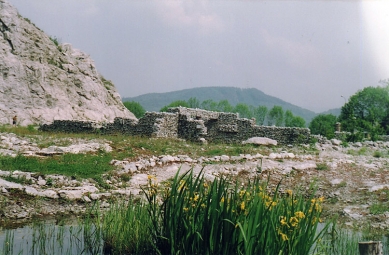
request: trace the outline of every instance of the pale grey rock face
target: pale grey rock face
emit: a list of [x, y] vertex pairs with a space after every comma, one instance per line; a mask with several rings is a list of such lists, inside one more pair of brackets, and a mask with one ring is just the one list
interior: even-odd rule
[[242, 142], [242, 144], [248, 144], [265, 145], [272, 145], [276, 146], [277, 145], [277, 141], [269, 138], [263, 137], [254, 137], [247, 139], [248, 140]]
[[6, 0], [0, 0], [0, 124], [11, 124], [13, 115], [18, 117], [17, 124], [21, 125], [51, 123], [54, 119], [73, 120], [89, 120], [101, 122], [112, 122], [115, 117], [135, 119], [134, 115], [125, 108], [121, 101], [120, 96], [111, 82], [106, 80], [97, 72], [93, 60], [87, 55], [79, 50], [75, 49], [69, 44], [58, 44], [28, 20], [20, 16], [15, 8], [10, 5]]

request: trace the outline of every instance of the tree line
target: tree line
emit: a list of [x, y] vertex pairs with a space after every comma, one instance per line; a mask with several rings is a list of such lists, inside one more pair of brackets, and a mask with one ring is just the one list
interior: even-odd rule
[[[336, 129], [336, 123], [340, 122], [342, 131], [350, 132], [346, 139], [349, 141], [359, 141], [363, 139], [367, 136], [373, 141], [378, 139], [380, 135], [389, 135], [389, 79], [381, 82], [381, 86], [373, 87], [367, 87], [358, 91], [348, 99], [342, 107], [340, 115], [338, 117], [332, 114], [320, 114], [313, 118], [308, 127], [310, 128], [312, 134], [317, 134], [322, 135], [330, 139], [334, 137]], [[161, 111], [166, 111], [170, 107], [181, 107], [198, 108], [211, 111], [239, 113], [239, 117], [244, 118], [256, 118], [256, 125], [270, 125], [290, 127], [306, 127], [305, 120], [299, 116], [294, 116], [290, 110], [284, 111], [281, 106], [274, 106], [270, 109], [261, 105], [256, 107], [242, 103], [232, 106], [227, 100], [215, 101], [210, 99], [201, 102], [196, 98], [191, 98], [188, 100], [177, 100], [161, 108]], [[141, 118], [145, 112], [144, 108], [137, 102], [132, 101], [123, 103], [137, 118]]]
[[381, 81], [381, 84], [385, 86], [367, 87], [358, 91], [348, 99], [348, 101], [342, 106], [340, 115], [337, 117], [331, 114], [322, 114], [315, 117], [311, 122], [309, 126], [312, 134], [319, 134], [330, 138], [334, 137], [336, 123], [340, 122], [342, 131], [350, 132], [347, 137], [348, 141], [360, 141], [367, 137], [374, 141], [378, 139], [380, 135], [389, 135], [389, 80]]
[[[215, 101], [210, 99], [200, 102], [197, 98], [193, 97], [186, 101], [184, 100], [180, 100], [174, 101], [160, 109], [161, 112], [166, 112], [171, 107], [179, 107], [196, 108], [210, 111], [238, 113], [240, 118], [249, 118], [247, 119], [256, 118], [256, 125], [261, 125], [293, 127], [306, 127], [306, 122], [302, 117], [296, 116], [289, 110], [284, 111], [284, 109], [280, 106], [274, 106], [269, 109], [266, 106], [260, 105], [256, 107], [251, 105], [240, 103], [234, 106], [230, 104], [228, 100]], [[144, 108], [137, 102], [132, 101], [128, 102], [124, 102], [124, 105], [138, 118], [142, 117], [145, 112]]]

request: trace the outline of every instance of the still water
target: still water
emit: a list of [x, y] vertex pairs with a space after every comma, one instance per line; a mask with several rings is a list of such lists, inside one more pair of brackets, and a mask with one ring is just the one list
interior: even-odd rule
[[100, 231], [93, 225], [77, 224], [58, 225], [51, 223], [37, 223], [14, 229], [0, 229], [0, 255], [12, 255], [16, 254], [25, 255], [68, 255], [79, 254], [92, 255], [103, 254], [103, 244]]
[[[0, 229], [0, 255], [12, 255], [16, 254], [25, 255], [72, 255], [76, 254], [91, 255], [99, 255], [110, 254], [110, 252], [104, 249], [104, 244], [100, 228], [92, 221], [81, 222], [79, 221], [70, 221], [58, 225], [54, 222], [41, 222], [35, 223], [14, 229]], [[325, 236], [333, 238], [327, 239], [327, 243], [317, 244], [323, 248], [320, 252], [314, 254], [337, 255], [359, 255], [358, 246], [358, 241], [368, 241], [361, 233], [355, 232], [352, 233], [348, 230], [339, 230], [329, 233]], [[383, 254], [389, 254], [389, 247], [387, 235], [374, 240], [383, 242]], [[320, 224], [318, 231], [323, 230]], [[331, 247], [324, 248], [331, 244]]]

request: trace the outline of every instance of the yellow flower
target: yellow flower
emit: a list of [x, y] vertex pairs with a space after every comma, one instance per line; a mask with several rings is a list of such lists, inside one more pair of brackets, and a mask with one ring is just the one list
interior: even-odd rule
[[285, 234], [281, 232], [278, 234], [280, 234], [283, 241], [285, 241], [289, 240], [288, 236]]
[[187, 208], [185, 207], [182, 209], [186, 212], [190, 209]]
[[225, 200], [223, 196], [220, 201], [222, 203], [224, 203], [224, 199]]
[[277, 202], [275, 201], [271, 201], [271, 200], [267, 202], [265, 202], [265, 206], [269, 208], [269, 210], [273, 209], [271, 208], [277, 205]]
[[293, 191], [289, 189], [287, 190], [286, 191], [289, 196], [292, 196], [293, 192]]
[[319, 204], [315, 204], [315, 210], [319, 212], [323, 211], [322, 210], [321, 206]]
[[281, 216], [280, 221], [281, 225], [284, 226], [284, 225], [288, 226], [288, 224], [285, 216]]
[[315, 204], [316, 203], [316, 199], [311, 199], [311, 204]]
[[314, 225], [319, 222], [320, 224], [322, 221], [322, 219], [320, 218], [318, 218], [314, 216], [312, 220], [312, 225]]
[[195, 195], [193, 199], [194, 202], [198, 201], [199, 197], [199, 195]]
[[318, 202], [323, 203], [324, 201], [324, 197], [320, 197], [319, 199], [318, 197]]
[[203, 202], [201, 205], [202, 208], [205, 208], [206, 206]]
[[246, 191], [245, 190], [241, 190], [239, 193], [239, 196], [242, 198], [246, 193]]
[[240, 206], [240, 209], [243, 211], [245, 208], [245, 202], [243, 201]]
[[297, 217], [291, 217], [289, 221], [292, 227], [296, 227], [297, 226], [299, 221]]
[[295, 217], [297, 217], [299, 219], [305, 218], [305, 216], [304, 212], [300, 211], [296, 212], [295, 213]]

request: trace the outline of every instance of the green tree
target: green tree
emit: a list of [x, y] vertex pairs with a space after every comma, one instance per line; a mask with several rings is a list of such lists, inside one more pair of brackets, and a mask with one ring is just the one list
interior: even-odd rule
[[389, 133], [388, 125], [389, 115], [389, 94], [388, 92], [389, 88], [377, 87], [367, 87], [350, 97], [349, 101], [342, 107], [340, 117], [339, 115], [339, 120], [342, 124], [342, 129], [354, 133], [354, 131], [367, 132], [375, 138], [377, 134]]
[[306, 123], [305, 119], [299, 116], [294, 116], [292, 122], [291, 127], [295, 127], [306, 128]]
[[306, 122], [305, 121], [302, 117], [298, 116], [294, 116], [292, 112], [289, 110], [288, 109], [285, 113], [284, 119], [284, 123], [285, 127], [298, 127], [302, 128], [306, 126]]
[[146, 111], [143, 107], [139, 102], [131, 101], [127, 101], [123, 103], [126, 108], [134, 114], [137, 118], [142, 118]]
[[258, 125], [264, 125], [266, 116], [268, 111], [268, 108], [265, 106], [258, 106], [258, 107], [254, 109], [254, 116]]
[[239, 103], [234, 107], [233, 112], [238, 113], [240, 118], [252, 118], [253, 114], [249, 106], [243, 103]]
[[160, 109], [160, 112], [165, 112], [169, 109], [167, 108], [176, 107], [185, 107], [189, 108], [189, 106], [187, 102], [183, 100], [176, 100], [178, 101], [174, 101], [169, 104], [170, 105], [165, 106]]
[[222, 100], [217, 103], [216, 110], [220, 112], [233, 112], [233, 107], [229, 102], [228, 100]]
[[200, 108], [200, 102], [197, 98], [193, 97], [191, 97], [187, 102], [189, 108]]
[[292, 127], [292, 124], [294, 117], [293, 113], [289, 110], [288, 109], [285, 113], [284, 120], [285, 127]]
[[331, 114], [320, 114], [313, 118], [309, 125], [312, 134], [315, 134], [324, 136], [328, 138], [329, 139], [333, 138], [335, 134], [335, 128], [337, 120], [336, 116], [335, 116]]
[[275, 106], [269, 111], [268, 118], [268, 125], [271, 126], [273, 125], [278, 126], [282, 126], [284, 117], [284, 114], [283, 110], [281, 106]]
[[201, 108], [205, 110], [213, 111], [217, 111], [217, 103], [211, 99], [210, 99], [203, 101], [201, 104]]

